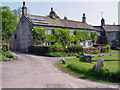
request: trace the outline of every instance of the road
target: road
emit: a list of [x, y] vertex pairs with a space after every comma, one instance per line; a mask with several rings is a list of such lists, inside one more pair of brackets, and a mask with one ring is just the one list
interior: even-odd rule
[[118, 88], [118, 85], [109, 84], [107, 83], [95, 82], [87, 80], [77, 78], [70, 75], [59, 70], [59, 69], [55, 64], [61, 59], [59, 58], [48, 57], [25, 54], [18, 53], [17, 55], [19, 59], [20, 60], [7, 62], [2, 62], [2, 87], [5, 88]]

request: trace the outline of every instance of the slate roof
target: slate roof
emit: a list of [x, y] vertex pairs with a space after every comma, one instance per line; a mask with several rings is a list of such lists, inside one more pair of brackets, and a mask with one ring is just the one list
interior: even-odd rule
[[101, 26], [92, 26], [95, 28], [99, 31], [101, 31]]
[[106, 31], [120, 31], [120, 25], [105, 25], [104, 28]]
[[[55, 26], [60, 27], [58, 26], [63, 27], [68, 27], [75, 28], [86, 29], [90, 30], [88, 29], [93, 30], [97, 30], [95, 28], [90, 25], [86, 24], [88, 23], [78, 22], [80, 21], [66, 20], [57, 18], [53, 19], [49, 17], [45, 16], [29, 15], [25, 16], [27, 17], [29, 21], [36, 25], [40, 25], [51, 26]], [[45, 24], [44, 23], [34, 22], [33, 23], [29, 17], [38, 18], [44, 19], [45, 22], [49, 22]]]
[[[120, 25], [106, 25], [102, 27], [106, 30], [104, 31], [120, 31]], [[102, 31], [101, 26], [92, 26], [95, 28], [100, 31]]]

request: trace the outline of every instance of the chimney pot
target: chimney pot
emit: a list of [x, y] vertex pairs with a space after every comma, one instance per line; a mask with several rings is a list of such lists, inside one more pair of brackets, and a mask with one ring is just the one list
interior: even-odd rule
[[27, 15], [27, 7], [25, 5], [25, 1], [23, 1], [22, 13], [22, 15]]
[[86, 20], [85, 13], [83, 13], [82, 22], [85, 23], [86, 23]]
[[53, 11], [53, 7], [51, 7], [51, 11]]
[[25, 1], [23, 1], [23, 6], [25, 6]]

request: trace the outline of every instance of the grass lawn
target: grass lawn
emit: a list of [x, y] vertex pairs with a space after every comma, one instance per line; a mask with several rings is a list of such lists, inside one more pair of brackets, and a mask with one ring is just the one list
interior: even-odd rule
[[[65, 59], [66, 63], [67, 64], [62, 64], [62, 63], [60, 60], [57, 64], [58, 66], [62, 68], [62, 70], [71, 74], [74, 76], [78, 76], [77, 77], [91, 80], [96, 81], [109, 82], [118, 84], [119, 82], [120, 84], [120, 78], [118, 80], [118, 76], [119, 78], [120, 76], [120, 73], [117, 72], [120, 72], [120, 70], [118, 68], [118, 64], [120, 61], [118, 61], [118, 56], [116, 53], [115, 55], [109, 56], [110, 55], [99, 57], [104, 59], [104, 67], [102, 72], [97, 72], [92, 70], [94, 69], [92, 69], [94, 64], [97, 64], [97, 61], [96, 61], [98, 57], [95, 57], [93, 58], [94, 60], [92, 63], [82, 62], [81, 63], [79, 58], [75, 58]], [[104, 69], [107, 68], [108, 68], [109, 72]], [[107, 77], [111, 76], [110, 77], [110, 78]], [[104, 76], [101, 76], [102, 75]]]

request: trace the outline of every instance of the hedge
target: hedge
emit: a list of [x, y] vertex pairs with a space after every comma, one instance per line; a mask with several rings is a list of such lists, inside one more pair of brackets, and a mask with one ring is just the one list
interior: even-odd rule
[[67, 48], [62, 47], [64, 46], [57, 44], [59, 45], [53, 46], [55, 45], [51, 46], [43, 46], [37, 45], [33, 45], [29, 47], [29, 53], [33, 53], [41, 55], [45, 55], [47, 53], [54, 53], [57, 52], [66, 53], [70, 52], [68, 53], [72, 52], [75, 53], [82, 52], [83, 51], [83, 47], [81, 46], [70, 46]]

